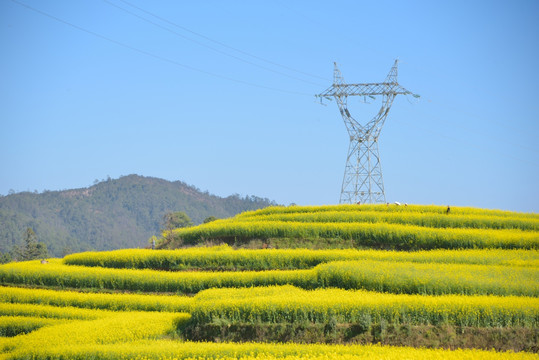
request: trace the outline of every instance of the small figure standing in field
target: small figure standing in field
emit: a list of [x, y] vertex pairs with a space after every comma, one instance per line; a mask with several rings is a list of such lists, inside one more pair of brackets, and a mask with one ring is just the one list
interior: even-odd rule
[[447, 207], [446, 214], [449, 214], [450, 212], [450, 206], [448, 205]]
[[357, 205], [361, 205], [361, 201], [359, 201], [358, 200]]

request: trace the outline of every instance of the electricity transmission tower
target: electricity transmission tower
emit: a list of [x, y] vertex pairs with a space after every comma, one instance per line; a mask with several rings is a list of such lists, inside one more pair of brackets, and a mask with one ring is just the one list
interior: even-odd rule
[[[342, 75], [335, 62], [334, 65], [334, 84], [322, 93], [315, 96], [321, 99], [336, 100], [343, 119], [350, 137], [350, 142], [340, 197], [340, 203], [385, 203], [386, 201], [379, 155], [378, 148], [378, 138], [391, 106], [396, 95], [411, 95], [419, 97], [399, 85], [397, 81], [398, 59], [395, 62], [383, 83], [346, 84]], [[376, 99], [376, 96], [382, 96], [382, 105], [379, 111], [370, 121], [363, 125], [351, 116], [347, 106], [347, 100], [349, 96], [361, 96]]]

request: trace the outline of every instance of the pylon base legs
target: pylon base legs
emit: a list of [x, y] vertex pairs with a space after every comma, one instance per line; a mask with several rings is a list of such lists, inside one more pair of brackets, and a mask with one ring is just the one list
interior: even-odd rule
[[386, 202], [380, 161], [379, 159], [378, 144], [377, 140], [365, 140], [356, 138], [351, 140], [346, 163], [341, 192], [340, 203], [343, 204], [367, 203], [372, 204]]

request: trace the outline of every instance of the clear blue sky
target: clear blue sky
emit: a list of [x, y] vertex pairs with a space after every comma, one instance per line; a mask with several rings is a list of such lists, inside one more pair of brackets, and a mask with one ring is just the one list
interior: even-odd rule
[[[0, 9], [0, 192], [57, 190], [90, 186], [97, 179], [133, 174], [180, 180], [222, 197], [236, 193], [266, 197], [283, 204], [332, 204], [338, 202], [349, 139], [335, 102], [322, 106], [313, 97], [331, 85], [334, 60], [338, 62], [346, 82], [382, 82], [396, 57], [400, 58], [399, 83], [422, 98], [397, 97], [380, 136], [380, 150], [387, 200], [411, 203], [473, 206], [539, 213], [539, 106], [538, 95], [539, 1], [255, 1], [29, 0], [1, 0]], [[351, 112], [360, 121], [368, 120], [379, 109], [350, 98]]]

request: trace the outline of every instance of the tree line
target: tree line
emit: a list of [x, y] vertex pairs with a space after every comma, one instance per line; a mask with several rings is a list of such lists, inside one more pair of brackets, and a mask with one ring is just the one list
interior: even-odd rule
[[46, 244], [42, 243], [37, 240], [37, 236], [32, 228], [28, 227], [24, 233], [23, 245], [15, 245], [11, 251], [4, 253], [0, 254], [0, 262], [5, 263], [13, 261], [27, 261], [31, 260], [40, 259], [44, 260], [49, 256]]

